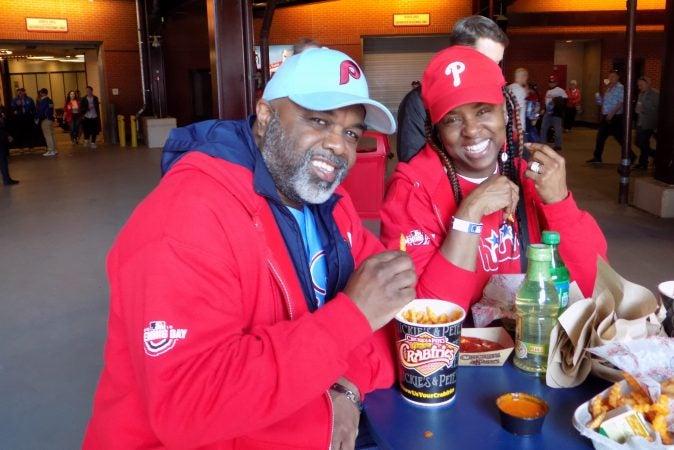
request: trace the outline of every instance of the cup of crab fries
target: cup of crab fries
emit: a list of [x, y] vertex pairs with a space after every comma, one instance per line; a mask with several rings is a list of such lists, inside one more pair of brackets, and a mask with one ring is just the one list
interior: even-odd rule
[[428, 406], [445, 404], [453, 400], [456, 392], [456, 373], [458, 365], [461, 330], [466, 314], [465, 310], [459, 306], [448, 301], [429, 299], [415, 299], [397, 314], [395, 321], [399, 387], [404, 398], [414, 403]]

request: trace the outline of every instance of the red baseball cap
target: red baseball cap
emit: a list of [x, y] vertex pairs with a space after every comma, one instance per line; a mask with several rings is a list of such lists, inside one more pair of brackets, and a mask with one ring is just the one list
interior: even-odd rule
[[425, 106], [429, 110], [432, 123], [436, 124], [450, 111], [462, 105], [476, 102], [492, 104], [504, 104], [503, 88], [505, 81], [500, 67], [493, 61], [483, 54], [468, 46], [452, 46], [436, 54], [429, 63], [423, 75], [421, 96]]
[[549, 76], [549, 82], [552, 83], [557, 83], [558, 81], [557, 75], [553, 74]]

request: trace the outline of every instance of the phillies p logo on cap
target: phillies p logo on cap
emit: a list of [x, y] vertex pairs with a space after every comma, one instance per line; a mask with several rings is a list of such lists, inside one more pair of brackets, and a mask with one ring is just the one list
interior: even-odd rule
[[349, 60], [344, 60], [340, 65], [340, 85], [343, 85], [349, 82], [350, 78], [359, 79], [361, 75], [360, 69], [356, 65], [353, 61]]
[[450, 74], [453, 78], [453, 86], [458, 87], [461, 83], [460, 74], [465, 71], [465, 64], [459, 60], [455, 62], [450, 62], [447, 66], [445, 71], [445, 75], [450, 76]]

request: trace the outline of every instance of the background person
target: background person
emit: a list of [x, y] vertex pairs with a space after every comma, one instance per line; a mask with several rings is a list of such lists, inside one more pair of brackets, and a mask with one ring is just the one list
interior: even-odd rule
[[22, 87], [16, 90], [16, 95], [12, 100], [10, 105], [11, 111], [11, 130], [15, 145], [19, 148], [28, 148], [32, 149], [34, 145], [34, 139], [33, 135], [34, 129], [34, 120], [36, 112], [36, 106], [34, 100], [26, 94], [26, 89]]
[[549, 130], [553, 127], [554, 133], [554, 149], [561, 152], [562, 146], [562, 119], [564, 115], [567, 95], [565, 90], [558, 86], [558, 80], [557, 76], [553, 74], [549, 78], [548, 82], [549, 88], [546, 92], [544, 100], [545, 102], [545, 111], [543, 116], [540, 134], [540, 143], [547, 143]]
[[[492, 20], [480, 15], [475, 15], [463, 18], [456, 22], [450, 36], [450, 46], [459, 45], [472, 47], [484, 54], [497, 63], [502, 61], [505, 49], [509, 43], [509, 39], [500, 27]], [[421, 96], [421, 87], [410, 91], [402, 100], [398, 110], [397, 156], [400, 162], [407, 162], [421, 150], [426, 143], [425, 130], [427, 116]]]
[[80, 102], [79, 97], [75, 91], [71, 89], [68, 93], [64, 107], [64, 120], [68, 125], [68, 129], [70, 133], [71, 141], [74, 144], [78, 144], [80, 131]]
[[[601, 106], [601, 117], [597, 132], [596, 138], [595, 149], [592, 158], [585, 162], [593, 164], [602, 163], [602, 158], [606, 139], [612, 135], [620, 145], [621, 148], [624, 147], [624, 111], [623, 107], [624, 101], [624, 87], [620, 81], [620, 76], [617, 70], [612, 70], [608, 76], [608, 81], [603, 96], [597, 92], [595, 96], [597, 104]], [[636, 155], [630, 149], [631, 160], [636, 161]]]
[[[395, 131], [394, 119], [385, 107], [369, 98], [366, 79], [355, 62], [342, 52], [321, 48], [304, 50], [281, 65], [256, 106], [256, 115], [240, 121], [208, 121], [172, 130], [162, 157], [163, 180], [135, 211], [117, 239], [107, 260], [111, 289], [110, 321], [104, 368], [94, 402], [94, 409], [84, 442], [83, 449], [192, 448], [209, 449], [353, 449], [361, 413], [355, 402], [374, 389], [390, 386], [395, 378], [389, 334], [379, 330], [414, 296], [415, 272], [409, 255], [399, 251], [385, 252], [381, 243], [365, 229], [347, 193], [338, 186], [356, 160], [356, 145], [366, 126], [387, 134]], [[355, 393], [353, 400], [344, 395], [345, 389]]]
[[84, 147], [88, 146], [93, 149], [97, 147], [96, 143], [96, 139], [101, 130], [100, 105], [98, 97], [93, 94], [93, 88], [90, 86], [86, 86], [86, 95], [80, 99], [80, 106], [81, 122], [84, 138]]
[[568, 132], [571, 130], [575, 123], [576, 114], [579, 113], [581, 101], [581, 93], [576, 80], [571, 80], [566, 91], [567, 97], [566, 109], [564, 119], [564, 130]]
[[[528, 86], [528, 71], [524, 68], [519, 67], [514, 71], [514, 82], [508, 85], [508, 89], [516, 100], [519, 108], [519, 115], [520, 125], [526, 133], [527, 129], [527, 97], [529, 93]], [[529, 142], [526, 135], [525, 137], [525, 142]]]
[[654, 136], [657, 129], [658, 123], [659, 92], [652, 88], [650, 78], [646, 76], [641, 76], [637, 82], [639, 93], [635, 110], [636, 114], [638, 114], [637, 127], [635, 139], [635, 145], [640, 149], [639, 161], [635, 168], [646, 170], [648, 167], [649, 158], [654, 156], [655, 150], [650, 147], [650, 139]]
[[59, 153], [56, 148], [56, 142], [54, 134], [54, 104], [48, 94], [48, 89], [42, 87], [39, 91], [40, 96], [36, 114], [36, 121], [39, 125], [45, 140], [47, 151], [42, 155], [46, 157], [55, 156]]
[[[408, 163], [399, 163], [388, 185], [382, 212], [382, 240], [388, 248], [395, 248], [402, 233], [406, 237], [407, 251], [414, 261], [418, 277], [417, 294], [419, 298], [448, 299], [466, 308], [479, 299], [491, 274], [523, 273], [526, 261], [524, 251], [529, 243], [539, 243], [542, 229], [559, 230], [561, 237], [560, 252], [573, 278], [585, 295], [591, 295], [596, 275], [597, 256], [606, 257], [606, 241], [595, 220], [577, 206], [567, 186], [564, 158], [544, 144], [526, 144], [532, 154], [530, 163], [521, 159], [513, 138], [513, 117], [516, 113], [510, 102], [504, 101], [505, 81], [499, 67], [483, 55], [468, 47], [452, 47], [438, 53], [430, 62], [422, 77], [422, 95], [432, 121], [425, 148]], [[462, 72], [447, 72], [447, 67], [464, 67]]]
[[0, 174], [2, 177], [3, 185], [8, 186], [18, 184], [19, 181], [11, 178], [9, 171], [9, 146], [12, 139], [5, 126], [6, 120], [4, 113], [0, 113]]

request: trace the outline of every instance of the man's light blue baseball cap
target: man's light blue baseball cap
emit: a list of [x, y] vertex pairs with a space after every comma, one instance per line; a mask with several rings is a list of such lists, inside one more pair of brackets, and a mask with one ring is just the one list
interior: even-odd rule
[[262, 98], [269, 101], [285, 97], [304, 108], [317, 111], [326, 111], [359, 104], [363, 105], [366, 111], [365, 124], [370, 128], [386, 134], [393, 134], [396, 129], [395, 121], [389, 110], [382, 104], [369, 98], [368, 85], [362, 70], [352, 59], [342, 52], [323, 47], [321, 48], [309, 48], [287, 59], [278, 69], [265, 88]]

